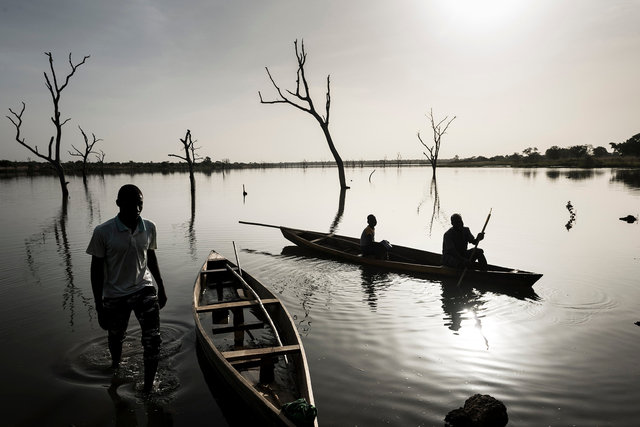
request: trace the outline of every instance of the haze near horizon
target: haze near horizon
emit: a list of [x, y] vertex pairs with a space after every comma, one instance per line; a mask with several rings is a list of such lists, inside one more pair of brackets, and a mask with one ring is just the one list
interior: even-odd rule
[[[327, 74], [331, 76], [331, 134], [343, 160], [424, 158], [416, 133], [431, 136], [426, 116], [431, 107], [436, 118], [457, 116], [444, 138], [440, 158], [509, 154], [534, 146], [543, 151], [552, 146], [588, 145], [609, 147], [609, 142], [621, 142], [640, 131], [640, 87], [637, 76], [640, 65], [640, 1], [569, 0], [564, 2], [523, 0], [337, 1], [316, 2], [276, 1], [142, 1], [87, 2], [64, 0], [58, 2], [6, 0], [0, 8], [0, 90], [4, 115], [26, 103], [22, 132], [28, 143], [44, 153], [54, 130], [51, 123], [52, 105], [42, 74], [49, 69], [45, 52], [52, 51], [58, 77], [67, 76], [69, 51], [75, 62], [92, 55], [71, 79], [61, 98], [62, 117], [71, 119], [64, 127], [62, 161], [77, 160], [66, 153], [83, 142], [78, 126], [104, 140], [96, 147], [106, 152], [105, 161], [176, 161], [166, 155], [181, 152], [180, 138], [190, 129], [203, 157], [234, 162], [268, 162], [333, 160], [319, 126], [311, 116], [287, 105], [260, 105], [258, 91], [268, 100], [277, 96], [265, 70], [267, 66], [282, 89], [295, 90], [296, 64], [293, 40], [304, 39], [307, 56], [306, 73], [317, 110], [324, 110]], [[15, 141], [15, 128], [4, 116], [0, 126], [0, 159], [21, 161], [36, 157]]]

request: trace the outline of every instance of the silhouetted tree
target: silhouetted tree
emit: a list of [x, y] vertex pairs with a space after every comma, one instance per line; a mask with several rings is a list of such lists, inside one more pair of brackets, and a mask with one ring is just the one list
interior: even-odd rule
[[97, 162], [100, 164], [100, 170], [101, 174], [104, 174], [104, 161], [106, 154], [101, 149], [99, 153], [94, 153], [96, 157]]
[[622, 143], [610, 143], [611, 146], [615, 153], [624, 156], [640, 156], [640, 132]]
[[181, 156], [176, 154], [167, 154], [171, 157], [176, 157], [183, 160], [187, 162], [189, 168], [191, 189], [193, 194], [195, 187], [194, 166], [199, 158], [196, 153], [197, 147], [195, 147], [195, 142], [192, 138], [191, 133], [188, 128], [186, 132], [185, 138], [180, 140], [184, 147], [185, 155]]
[[48, 151], [46, 155], [39, 152], [37, 146], [33, 147], [28, 144], [21, 133], [21, 128], [23, 121], [22, 117], [26, 107], [25, 103], [22, 101], [22, 108], [19, 113], [9, 108], [9, 110], [12, 116], [6, 116], [13, 124], [17, 130], [15, 140], [37, 156], [49, 162], [58, 175], [61, 187], [63, 199], [66, 203], [69, 194], [63, 166], [60, 159], [60, 155], [62, 138], [62, 127], [71, 119], [67, 118], [62, 122], [59, 106], [61, 93], [67, 86], [71, 77], [75, 74], [76, 70], [91, 56], [84, 56], [83, 60], [75, 64], [72, 62], [71, 53], [69, 53], [69, 63], [71, 70], [64, 80], [62, 85], [59, 84], [53, 64], [53, 60], [51, 52], [45, 52], [49, 59], [49, 64], [51, 76], [44, 72], [45, 81], [53, 102], [54, 113], [51, 119], [55, 127], [55, 136], [51, 136], [48, 146]]
[[593, 149], [592, 153], [594, 157], [605, 157], [609, 155], [609, 153], [606, 148], [602, 146], [598, 146]]
[[446, 132], [450, 124], [455, 120], [456, 116], [448, 120], [448, 116], [436, 123], [434, 119], [432, 110], [431, 108], [428, 116], [433, 133], [434, 146], [428, 146], [423, 140], [419, 132], [417, 132], [417, 136], [420, 142], [428, 151], [423, 153], [429, 161], [432, 167], [432, 178], [436, 178], [436, 171], [438, 158], [442, 137]]
[[574, 158], [581, 158], [585, 157], [589, 155], [589, 147], [586, 145], [577, 145], [573, 146], [570, 146], [568, 149], [570, 156]]
[[83, 182], [87, 183], [86, 182], [86, 166], [88, 159], [89, 155], [93, 152], [93, 148], [97, 142], [102, 141], [102, 139], [97, 139], [94, 133], [92, 133], [93, 142], [89, 143], [88, 137], [82, 128], [78, 126], [79, 130], [80, 130], [84, 140], [85, 144], [84, 150], [82, 151], [73, 145], [72, 144], [72, 148], [76, 151], [69, 151], [69, 155], [77, 157], [81, 157], [83, 162], [82, 165], [82, 172]]
[[344, 189], [349, 189], [347, 188], [343, 162], [334, 144], [329, 130], [330, 96], [330, 75], [327, 76], [327, 87], [325, 109], [325, 115], [321, 116], [316, 110], [312, 99], [310, 95], [308, 83], [306, 79], [304, 67], [306, 60], [306, 54], [303, 41], [301, 43], [301, 48], [298, 50], [298, 40], [294, 40], [294, 44], [298, 65], [295, 93], [286, 89], [286, 93], [298, 101], [293, 100], [286, 95], [275, 82], [268, 68], [265, 68], [269, 77], [280, 98], [272, 101], [265, 101], [259, 91], [260, 102], [264, 104], [272, 104], [283, 103], [291, 105], [313, 116], [319, 124], [323, 132], [330, 150], [335, 160], [338, 169], [340, 186]]
[[526, 162], [531, 163], [533, 163], [541, 159], [541, 155], [536, 147], [529, 147], [522, 151], [522, 153]]
[[563, 153], [567, 150], [557, 146], [553, 146], [551, 147], [545, 151], [545, 156], [549, 159], [556, 160], [562, 158], [560, 157], [565, 157]]

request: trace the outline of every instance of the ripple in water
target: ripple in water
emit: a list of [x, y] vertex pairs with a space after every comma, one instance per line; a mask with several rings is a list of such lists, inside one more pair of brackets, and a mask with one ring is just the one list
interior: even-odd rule
[[55, 368], [55, 372], [61, 379], [81, 385], [92, 387], [109, 385], [109, 394], [116, 403], [127, 401], [131, 401], [139, 403], [143, 400], [159, 404], [163, 404], [172, 400], [174, 393], [180, 386], [178, 377], [173, 367], [175, 366], [174, 358], [181, 350], [181, 343], [184, 336], [190, 329], [190, 325], [164, 322], [161, 326], [162, 343], [159, 364], [154, 385], [154, 390], [151, 396], [147, 396], [142, 393], [143, 383], [143, 351], [141, 343], [141, 331], [139, 327], [133, 327], [129, 329], [123, 347], [122, 361], [119, 367], [115, 370], [111, 368], [111, 359], [107, 344], [106, 332], [101, 336], [79, 344], [69, 350], [62, 361]]
[[592, 288], [586, 289], [583, 287], [580, 293], [568, 295], [560, 295], [560, 291], [555, 291], [554, 294], [549, 296], [549, 302], [560, 311], [554, 317], [554, 323], [561, 324], [575, 325], [587, 323], [600, 313], [612, 310], [618, 306], [618, 302], [614, 300], [602, 290]]

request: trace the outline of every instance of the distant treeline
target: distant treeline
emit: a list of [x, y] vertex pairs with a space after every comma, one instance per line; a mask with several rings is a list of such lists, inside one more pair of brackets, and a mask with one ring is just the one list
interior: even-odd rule
[[[553, 146], [542, 153], [536, 148], [527, 148], [520, 153], [490, 157], [478, 156], [463, 158], [456, 156], [452, 159], [443, 159], [438, 162], [438, 167], [472, 167], [485, 166], [508, 167], [577, 167], [581, 168], [612, 167], [640, 168], [640, 133], [620, 144], [610, 143], [613, 151], [609, 152], [606, 148], [586, 145], [577, 145], [564, 148]], [[148, 172], [170, 173], [181, 172], [188, 172], [188, 165], [184, 162], [101, 162], [87, 163], [87, 174], [112, 174]], [[207, 156], [204, 160], [195, 164], [195, 171], [207, 173], [221, 172], [234, 169], [302, 168], [335, 167], [334, 161], [268, 162], [232, 162], [227, 159], [220, 161], [213, 161]], [[5, 176], [10, 175], [25, 175], [50, 174], [54, 173], [49, 163], [32, 161], [18, 162], [0, 160], [0, 174]], [[344, 162], [346, 168], [373, 168], [431, 166], [427, 159], [403, 159], [399, 156], [392, 160], [348, 160]], [[82, 160], [63, 163], [66, 174], [80, 175], [82, 171]]]
[[533, 147], [527, 148], [520, 153], [490, 157], [479, 156], [462, 159], [456, 156], [451, 160], [443, 162], [442, 166], [496, 166], [501, 165], [519, 167], [583, 167], [587, 168], [600, 167], [640, 167], [640, 134], [636, 134], [623, 143], [610, 143], [612, 152], [601, 146], [595, 148], [590, 145], [576, 145], [565, 148], [552, 146], [543, 153], [539, 152], [537, 148]]

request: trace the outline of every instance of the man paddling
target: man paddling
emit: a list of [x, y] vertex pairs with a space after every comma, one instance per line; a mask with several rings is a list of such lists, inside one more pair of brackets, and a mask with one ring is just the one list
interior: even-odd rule
[[461, 214], [455, 213], [451, 216], [451, 221], [452, 227], [444, 233], [443, 241], [442, 262], [443, 265], [457, 268], [469, 267], [474, 268], [474, 262], [477, 261], [477, 267], [481, 270], [487, 270], [487, 262], [482, 249], [478, 248], [467, 250], [467, 244], [470, 243], [476, 246], [484, 237], [484, 233], [480, 232], [476, 239], [467, 227], [465, 227]]
[[[143, 391], [147, 393], [151, 392], [158, 365], [161, 341], [159, 325], [159, 310], [165, 306], [167, 299], [155, 252], [156, 246], [156, 228], [153, 222], [139, 217], [143, 207], [143, 195], [139, 188], [128, 183], [120, 188], [116, 202], [119, 209], [117, 216], [96, 227], [86, 252], [92, 256], [91, 267], [91, 282], [100, 326], [108, 332], [108, 343], [114, 369], [118, 367], [121, 361], [123, 343], [131, 312], [134, 312], [141, 328], [144, 364], [144, 382]], [[154, 288], [152, 278], [156, 280], [158, 291]]]

